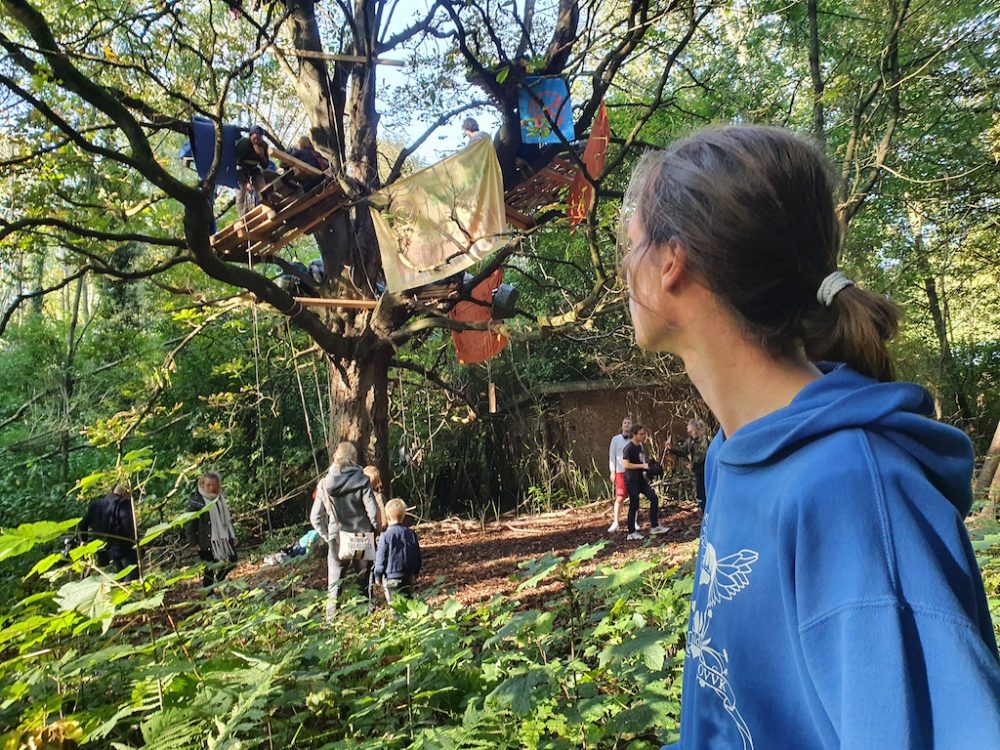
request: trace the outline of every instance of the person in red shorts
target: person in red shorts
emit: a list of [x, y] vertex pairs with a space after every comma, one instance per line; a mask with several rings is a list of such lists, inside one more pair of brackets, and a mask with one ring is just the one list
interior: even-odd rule
[[630, 440], [630, 433], [632, 422], [631, 417], [627, 416], [623, 419], [620, 432], [612, 437], [609, 447], [609, 465], [610, 479], [614, 492], [613, 515], [613, 521], [608, 529], [608, 533], [616, 533], [619, 529], [619, 521], [622, 502], [627, 496], [624, 479], [624, 468], [622, 462], [622, 456], [624, 448]]

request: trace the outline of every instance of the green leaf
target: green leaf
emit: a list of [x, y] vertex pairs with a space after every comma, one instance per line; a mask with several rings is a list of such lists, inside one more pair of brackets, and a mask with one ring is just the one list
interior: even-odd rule
[[616, 665], [630, 657], [640, 656], [649, 670], [656, 671], [661, 670], [666, 656], [665, 642], [665, 634], [657, 628], [643, 628], [635, 633], [633, 637], [616, 644], [610, 644], [602, 650], [599, 659], [599, 664], [603, 667], [610, 665]]
[[43, 544], [53, 541], [69, 530], [76, 527], [81, 519], [76, 518], [66, 521], [58, 522], [46, 521], [24, 524], [17, 527], [0, 535], [0, 561], [26, 553], [39, 544]]
[[581, 562], [592, 559], [604, 549], [608, 545], [608, 540], [602, 540], [595, 543], [579, 546], [569, 558], [571, 562]]
[[554, 692], [550, 674], [544, 667], [531, 667], [526, 670], [510, 677], [495, 688], [484, 700], [487, 705], [492, 704], [509, 709], [518, 715], [525, 715], [531, 712], [540, 701], [550, 697]]
[[170, 530], [182, 526], [201, 515], [209, 510], [209, 506], [207, 504], [205, 507], [193, 512], [184, 512], [179, 514], [169, 521], [163, 522], [152, 527], [147, 530], [139, 542], [139, 546], [145, 546], [165, 533]]
[[532, 588], [558, 568], [559, 565], [564, 561], [563, 557], [548, 553], [540, 558], [523, 563], [519, 566], [527, 572], [530, 576], [517, 587], [516, 591], [520, 592], [528, 588]]
[[92, 576], [79, 581], [74, 581], [64, 584], [57, 592], [57, 602], [61, 612], [76, 611], [91, 620], [101, 620], [105, 633], [110, 624], [115, 612], [115, 607], [111, 598], [111, 592], [112, 582], [104, 576]]
[[503, 84], [509, 76], [510, 70], [510, 66], [505, 65], [497, 72], [496, 77], [496, 82], [499, 84]]

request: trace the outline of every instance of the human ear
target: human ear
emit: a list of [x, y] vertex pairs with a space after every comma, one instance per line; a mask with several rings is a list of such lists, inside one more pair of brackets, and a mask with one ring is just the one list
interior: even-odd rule
[[661, 252], [662, 258], [661, 263], [660, 278], [662, 291], [667, 294], [675, 292], [683, 277], [686, 264], [686, 251], [682, 244], [675, 238], [671, 238], [662, 248]]

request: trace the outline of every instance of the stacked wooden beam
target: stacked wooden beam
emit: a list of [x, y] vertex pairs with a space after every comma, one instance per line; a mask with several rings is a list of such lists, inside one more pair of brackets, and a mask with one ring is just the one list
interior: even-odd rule
[[339, 184], [334, 179], [328, 179], [311, 190], [280, 199], [272, 205], [259, 205], [212, 237], [212, 246], [218, 254], [224, 257], [242, 257], [272, 254], [307, 233], [313, 232], [346, 205], [345, 195]]

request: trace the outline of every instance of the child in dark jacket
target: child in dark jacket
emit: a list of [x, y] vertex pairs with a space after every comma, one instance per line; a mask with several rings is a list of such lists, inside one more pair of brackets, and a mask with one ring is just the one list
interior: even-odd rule
[[406, 506], [402, 500], [395, 498], [385, 505], [385, 511], [388, 527], [381, 535], [377, 551], [374, 572], [375, 580], [381, 582], [386, 596], [387, 601], [391, 602], [394, 595], [401, 595], [412, 599], [414, 582], [419, 574], [421, 566], [421, 557], [418, 539], [414, 531], [402, 525], [406, 512]]

